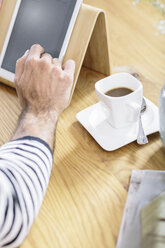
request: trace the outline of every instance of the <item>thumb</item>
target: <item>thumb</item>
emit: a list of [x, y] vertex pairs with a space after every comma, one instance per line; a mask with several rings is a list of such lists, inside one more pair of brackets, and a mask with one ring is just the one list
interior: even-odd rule
[[19, 83], [17, 82], [19, 81], [22, 74], [24, 70], [24, 66], [29, 52], [29, 50], [27, 50], [23, 56], [19, 59], [17, 60], [16, 65], [15, 78], [14, 82], [15, 80], [15, 83]]

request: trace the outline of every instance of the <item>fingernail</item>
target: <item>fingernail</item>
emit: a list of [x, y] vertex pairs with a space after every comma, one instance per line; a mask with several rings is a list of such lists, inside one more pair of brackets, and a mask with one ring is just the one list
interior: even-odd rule
[[70, 61], [74, 64], [76, 64], [74, 60], [71, 59]]
[[23, 56], [26, 56], [28, 54], [29, 50], [26, 50], [26, 51]]

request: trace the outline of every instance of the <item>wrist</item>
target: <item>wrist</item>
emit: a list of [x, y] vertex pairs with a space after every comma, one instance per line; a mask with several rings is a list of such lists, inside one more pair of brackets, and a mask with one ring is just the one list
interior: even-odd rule
[[13, 138], [14, 139], [20, 138], [24, 136], [32, 136], [37, 137], [43, 140], [49, 144], [52, 149], [54, 145], [55, 133], [59, 115], [56, 111], [49, 111], [45, 112], [35, 113], [29, 108], [24, 108], [26, 109], [23, 109], [19, 119], [18, 126], [14, 135]]
[[56, 121], [57, 122], [59, 117], [59, 113], [56, 111], [48, 111], [36, 112], [29, 108], [26, 108], [22, 110], [22, 113], [26, 119], [32, 122], [34, 121], [35, 122], [39, 122], [39, 123], [44, 125], [47, 124], [52, 125], [56, 125]]

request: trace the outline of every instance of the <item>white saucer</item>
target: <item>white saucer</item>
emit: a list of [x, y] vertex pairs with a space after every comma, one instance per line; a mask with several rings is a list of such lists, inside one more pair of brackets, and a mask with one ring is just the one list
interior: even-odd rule
[[[93, 105], [77, 113], [76, 117], [77, 119], [91, 135], [103, 149], [107, 151], [111, 151], [115, 150], [136, 140], [137, 138], [139, 124], [138, 122], [124, 128], [118, 129], [114, 128], [109, 124], [104, 115], [101, 109], [101, 104], [100, 102], [98, 103]], [[147, 107], [144, 113], [142, 113], [142, 122], [145, 133], [148, 135], [159, 131], [159, 116], [158, 107], [149, 100], [145, 98], [147, 106]]]

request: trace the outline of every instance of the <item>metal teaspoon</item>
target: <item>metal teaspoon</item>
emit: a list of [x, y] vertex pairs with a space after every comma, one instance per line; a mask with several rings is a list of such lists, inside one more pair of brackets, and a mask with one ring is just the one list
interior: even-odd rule
[[139, 129], [137, 139], [137, 143], [141, 145], [146, 144], [148, 143], [148, 139], [144, 132], [143, 125], [142, 127], [141, 113], [143, 113], [146, 109], [147, 105], [146, 107], [146, 102], [144, 98], [143, 99], [140, 113], [139, 122]]

